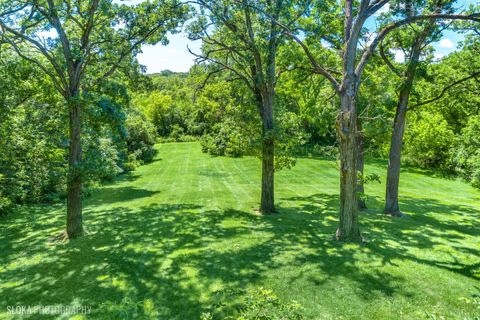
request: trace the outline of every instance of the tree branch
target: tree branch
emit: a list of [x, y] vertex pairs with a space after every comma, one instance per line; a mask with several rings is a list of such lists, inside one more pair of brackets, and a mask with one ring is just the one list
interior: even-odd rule
[[[0, 27], [5, 34], [6, 30], [8, 32], [32, 45], [46, 58], [55, 70], [64, 88], [67, 88], [68, 86], [65, 76], [62, 70], [58, 64], [55, 59], [41, 43], [34, 39], [8, 26], [0, 19]], [[15, 42], [12, 40], [7, 42], [11, 44]]]
[[24, 54], [23, 53], [18, 46], [13, 40], [5, 39], [3, 40], [7, 43], [10, 44], [17, 54], [23, 59], [32, 63], [36, 65], [46, 74], [50, 77], [53, 83], [55, 88], [59, 91], [59, 93], [66, 97], [66, 92], [65, 88], [62, 87], [53, 73], [49, 70], [38, 60], [34, 58], [28, 56]]
[[290, 30], [287, 26], [275, 19], [270, 15], [259, 8], [252, 6], [255, 9], [261, 12], [271, 19], [277, 25], [284, 30], [285, 34], [292, 38], [297, 44], [299, 44], [307, 56], [315, 71], [315, 73], [320, 74], [327, 78], [330, 81], [336, 92], [340, 91], [340, 86], [337, 80], [333, 76], [333, 75], [320, 65], [306, 44]]
[[384, 39], [387, 34], [400, 27], [408, 24], [413, 22], [430, 19], [434, 19], [438, 20], [443, 19], [468, 20], [480, 22], [480, 13], [477, 13], [468, 15], [456, 14], [438, 14], [424, 15], [412, 16], [408, 18], [391, 23], [383, 28], [377, 35], [368, 48], [363, 54], [355, 70], [355, 74], [360, 77], [368, 60], [373, 54], [380, 41]]
[[237, 76], [243, 80], [250, 90], [254, 91], [254, 85], [249, 81], [254, 81], [253, 79], [249, 79], [244, 75], [239, 72], [239, 71], [225, 63], [222, 62], [218, 60], [207, 56], [201, 55], [194, 53], [188, 46], [187, 48], [188, 52], [197, 58], [201, 61], [208, 61], [218, 65], [225, 69], [229, 70], [230, 71], [237, 75]]
[[429, 99], [411, 106], [410, 109], [412, 109], [431, 103], [440, 99], [444, 96], [447, 91], [453, 87], [478, 76], [480, 75], [480, 71], [477, 72], [459, 80], [455, 81], [452, 83], [443, 88], [443, 89], [440, 94], [435, 97]]
[[402, 77], [402, 75], [399, 70], [395, 67], [386, 55], [384, 51], [383, 42], [384, 41], [381, 41], [379, 47], [379, 52], [381, 57], [389, 68], [390, 68], [391, 71], [399, 77]]

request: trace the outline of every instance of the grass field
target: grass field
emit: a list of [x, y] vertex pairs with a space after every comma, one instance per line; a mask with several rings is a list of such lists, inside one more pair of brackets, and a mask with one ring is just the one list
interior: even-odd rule
[[[332, 240], [337, 225], [338, 173], [334, 162], [302, 157], [293, 169], [279, 172], [276, 177], [276, 198], [279, 214], [264, 217], [255, 214], [260, 192], [260, 162], [252, 158], [234, 159], [204, 155], [196, 142], [158, 145], [158, 155], [154, 161], [102, 188], [86, 200], [84, 218], [88, 236], [66, 243], [52, 243], [49, 239], [63, 228], [65, 212], [64, 205], [27, 207], [0, 220], [0, 319], [15, 317], [6, 313], [8, 305], [92, 305], [93, 313], [85, 318], [197, 319], [220, 299], [215, 292], [222, 289], [244, 288], [247, 295], [261, 287], [271, 290], [286, 304], [296, 300], [302, 307], [301, 312], [306, 319], [444, 319], [474, 319], [480, 315], [480, 192], [459, 181], [442, 179], [407, 171], [401, 174], [401, 208], [408, 218], [392, 219], [381, 215], [384, 184], [367, 184], [369, 210], [361, 213], [361, 230], [368, 241], [365, 245], [343, 244]], [[365, 167], [368, 173], [377, 173], [385, 180], [385, 164], [373, 162]], [[227, 313], [231, 304], [242, 299], [242, 294], [225, 300]]]

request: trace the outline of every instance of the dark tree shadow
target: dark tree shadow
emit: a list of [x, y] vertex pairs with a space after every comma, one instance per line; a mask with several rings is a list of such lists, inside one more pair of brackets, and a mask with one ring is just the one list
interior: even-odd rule
[[96, 206], [115, 203], [125, 203], [134, 200], [150, 197], [156, 194], [160, 194], [160, 191], [153, 191], [131, 187], [115, 187], [115, 185], [112, 187], [106, 187], [95, 191], [95, 197], [90, 197], [85, 200], [85, 205]]

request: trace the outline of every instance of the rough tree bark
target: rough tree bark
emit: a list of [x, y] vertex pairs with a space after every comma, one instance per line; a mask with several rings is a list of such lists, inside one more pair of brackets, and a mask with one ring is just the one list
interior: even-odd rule
[[359, 12], [356, 18], [354, 18], [353, 11], [353, 0], [345, 1], [344, 39], [345, 43], [342, 58], [343, 62], [342, 69], [342, 81], [340, 86], [337, 86], [337, 92], [340, 98], [340, 110], [336, 122], [337, 135], [339, 140], [340, 162], [340, 201], [339, 226], [336, 232], [336, 239], [343, 241], [351, 241], [356, 242], [362, 240], [358, 224], [358, 214], [359, 210], [357, 190], [357, 114], [356, 97], [360, 83], [360, 73], [356, 69], [357, 46], [363, 24], [367, 17], [366, 11], [368, 2], [363, 1]]
[[274, 103], [274, 89], [256, 88], [254, 90], [256, 100], [262, 122], [262, 148], [261, 152], [262, 158], [261, 196], [260, 206], [259, 211], [263, 214], [270, 214], [276, 212], [274, 202], [274, 149], [275, 145], [274, 132], [274, 117], [273, 113]]
[[406, 115], [410, 90], [408, 87], [401, 90], [397, 106], [395, 118], [393, 126], [389, 155], [389, 159], [387, 172], [386, 193], [384, 213], [393, 216], [400, 216], [402, 215], [399, 208], [399, 200], [398, 202], [401, 158], [401, 154], [403, 142], [403, 137], [406, 120]]
[[346, 241], [358, 241], [362, 239], [358, 225], [358, 211], [356, 161], [356, 155], [357, 151], [356, 140], [357, 131], [356, 122], [357, 115], [356, 114], [355, 93], [354, 84], [352, 83], [345, 86], [345, 89], [340, 92], [341, 109], [336, 121], [336, 126], [339, 143], [340, 155], [340, 203], [339, 226], [336, 232], [336, 236], [337, 240]]
[[274, 147], [275, 143], [273, 133], [273, 94], [268, 93], [265, 95], [262, 113], [263, 130], [262, 145], [262, 179], [261, 202], [260, 211], [264, 214], [275, 213], [274, 196]]
[[414, 80], [423, 44], [427, 33], [425, 32], [422, 36], [418, 38], [412, 49], [412, 53], [410, 59], [405, 75], [404, 81], [401, 88], [397, 105], [395, 118], [393, 124], [392, 134], [389, 155], [389, 159], [387, 172], [386, 191], [385, 204], [384, 213], [395, 217], [399, 217], [403, 216], [399, 207], [399, 188], [401, 159], [401, 155], [406, 118], [410, 95], [412, 90]]
[[263, 93], [262, 120], [263, 124], [262, 133], [262, 186], [260, 211], [264, 214], [276, 213], [275, 205], [274, 188], [274, 166], [275, 144], [274, 119], [275, 87], [277, 81], [276, 66], [277, 45], [279, 33], [278, 28], [275, 22], [278, 16], [281, 2], [278, 2], [274, 16], [270, 23], [270, 34], [268, 46], [268, 53], [265, 63], [265, 77], [259, 77], [264, 81], [257, 81], [263, 83], [261, 91]]
[[364, 190], [364, 156], [365, 150], [364, 139], [362, 131], [362, 125], [361, 121], [359, 117], [357, 117], [357, 140], [356, 169], [358, 174], [357, 179], [357, 186], [358, 205], [359, 209], [362, 210], [367, 209], [366, 202], [364, 198], [358, 196], [359, 195], [364, 195], [365, 191]]
[[82, 158], [81, 135], [82, 111], [82, 106], [79, 98], [78, 93], [74, 93], [69, 100], [69, 113], [70, 123], [69, 136], [70, 140], [69, 151], [69, 171], [67, 183], [67, 217], [66, 230], [68, 238], [75, 238], [81, 236], [83, 233], [82, 200], [82, 183], [81, 164]]

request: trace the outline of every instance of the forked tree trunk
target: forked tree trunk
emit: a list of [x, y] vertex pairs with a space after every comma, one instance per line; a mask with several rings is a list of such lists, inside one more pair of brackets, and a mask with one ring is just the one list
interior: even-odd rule
[[81, 118], [82, 109], [80, 101], [78, 99], [78, 95], [75, 95], [68, 101], [69, 105], [70, 129], [69, 134], [70, 138], [69, 153], [69, 172], [67, 184], [67, 217], [66, 230], [68, 238], [75, 238], [81, 236], [83, 233], [82, 210], [82, 180], [81, 167], [80, 167], [82, 158], [81, 137]]
[[365, 151], [364, 138], [362, 131], [362, 127], [361, 120], [357, 116], [357, 139], [356, 146], [357, 144], [356, 165], [356, 170], [358, 174], [357, 177], [357, 188], [358, 206], [360, 210], [367, 209], [366, 202], [364, 196], [365, 195], [364, 186], [364, 155]]
[[356, 163], [356, 152], [357, 154], [356, 139], [357, 132], [356, 123], [356, 111], [354, 90], [351, 88], [340, 92], [341, 110], [337, 118], [336, 125], [340, 151], [340, 202], [339, 225], [336, 234], [337, 240], [346, 241], [358, 241], [362, 239], [358, 225], [358, 211]]
[[410, 88], [408, 87], [401, 90], [395, 116], [392, 133], [391, 141], [387, 174], [385, 208], [383, 213], [393, 216], [401, 216], [399, 205], [399, 185], [401, 161], [401, 154], [403, 142], [403, 137], [406, 119], [407, 108], [410, 92]]
[[269, 92], [263, 95], [262, 117], [263, 127], [262, 134], [263, 132], [262, 141], [262, 179], [261, 202], [260, 210], [262, 214], [269, 214], [275, 212], [274, 195], [274, 145], [275, 145], [273, 129], [273, 99], [274, 95], [273, 92]]

